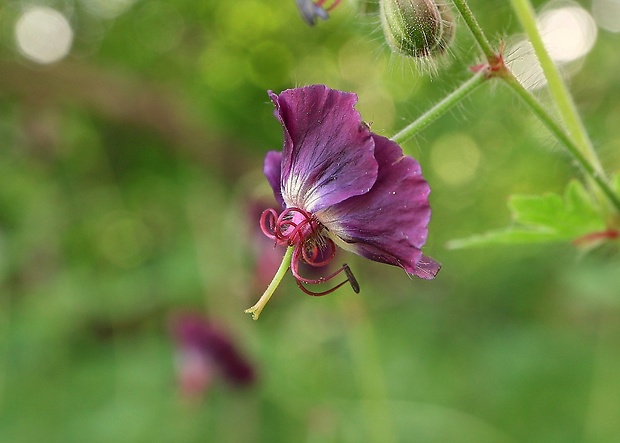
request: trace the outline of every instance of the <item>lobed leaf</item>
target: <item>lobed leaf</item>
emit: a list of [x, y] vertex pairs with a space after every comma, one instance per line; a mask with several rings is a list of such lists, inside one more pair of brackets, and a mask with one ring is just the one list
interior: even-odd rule
[[[502, 243], [506, 244], [529, 243], [537, 243], [571, 241], [590, 233], [606, 230], [605, 224], [598, 207], [582, 184], [574, 179], [568, 185], [563, 196], [551, 193], [538, 196], [534, 195], [512, 195], [508, 204], [513, 220], [513, 225], [499, 230], [494, 230], [462, 239], [454, 240], [448, 243], [448, 247], [452, 249]], [[615, 184], [620, 186], [620, 178], [616, 177]]]

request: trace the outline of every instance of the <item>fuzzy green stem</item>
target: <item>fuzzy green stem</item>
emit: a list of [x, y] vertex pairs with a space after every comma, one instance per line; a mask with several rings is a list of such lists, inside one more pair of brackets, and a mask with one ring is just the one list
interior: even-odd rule
[[453, 0], [454, 5], [461, 15], [466, 25], [467, 26], [480, 47], [487, 60], [491, 63], [496, 56], [496, 51], [490, 43], [477, 21], [466, 0]]
[[454, 106], [487, 80], [487, 72], [483, 70], [470, 78], [464, 83], [417, 119], [390, 138], [397, 143], [402, 143], [422, 130], [443, 115]]
[[289, 268], [291, 263], [294, 247], [290, 245], [287, 249], [282, 261], [273, 279], [265, 291], [256, 304], [244, 311], [244, 312], [252, 315], [253, 320], [258, 320], [259, 317], [263, 309], [271, 297]]
[[576, 143], [580, 151], [599, 174], [603, 175], [603, 169], [578, 113], [577, 109], [557, 67], [546, 50], [543, 41], [536, 24], [535, 12], [529, 0], [511, 0], [512, 6], [533, 47], [547, 80], [550, 92], [569, 133]]
[[606, 178], [583, 153], [580, 148], [556, 121], [551, 116], [538, 101], [534, 96], [529, 93], [511, 73], [507, 72], [501, 77], [524, 102], [538, 118], [566, 148], [569, 153], [582, 169], [587, 177], [591, 178], [610, 201], [617, 211], [620, 211], [620, 198], [615, 193], [608, 182]]

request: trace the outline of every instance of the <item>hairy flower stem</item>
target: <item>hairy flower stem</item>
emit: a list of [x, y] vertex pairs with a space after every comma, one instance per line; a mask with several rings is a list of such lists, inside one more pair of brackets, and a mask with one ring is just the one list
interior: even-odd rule
[[571, 136], [579, 147], [581, 151], [598, 173], [602, 174], [603, 170], [599, 160], [577, 111], [576, 107], [555, 63], [554, 63], [546, 50], [542, 39], [536, 24], [535, 12], [529, 0], [511, 0], [512, 6], [533, 47], [547, 80], [549, 89], [559, 112]]
[[591, 179], [605, 195], [618, 212], [620, 212], [620, 199], [613, 190], [604, 174], [600, 172], [597, 168], [583, 152], [573, 139], [569, 136], [533, 95], [529, 93], [511, 73], [507, 73], [501, 77], [505, 82], [524, 102], [537, 117], [564, 146], [573, 159], [577, 162], [587, 177]]
[[287, 249], [282, 261], [273, 279], [265, 291], [256, 304], [244, 311], [244, 312], [252, 315], [253, 320], [258, 320], [259, 317], [263, 309], [271, 297], [290, 267], [294, 249], [294, 246], [289, 246]]
[[434, 106], [413, 122], [390, 138], [397, 143], [402, 143], [428, 126], [444, 114], [456, 104], [462, 100], [479, 86], [487, 80], [488, 76], [486, 70], [481, 70]]
[[454, 5], [461, 15], [465, 23], [480, 47], [484, 55], [491, 65], [496, 57], [496, 52], [494, 48], [491, 44], [478, 23], [466, 0], [453, 0]]
[[[580, 151], [591, 165], [595, 171], [601, 178], [605, 178], [605, 174], [599, 159], [581, 119], [571, 95], [557, 67], [546, 50], [541, 36], [536, 24], [535, 12], [529, 0], [511, 0], [512, 6], [533, 47], [547, 80], [548, 87], [560, 115], [568, 132], [571, 136]], [[609, 196], [609, 192], [605, 189], [599, 189], [600, 185], [590, 178], [589, 183], [593, 192], [607, 212], [610, 208], [604, 198]], [[618, 213], [617, 196], [611, 202]]]
[[570, 136], [564, 130], [534, 96], [527, 91], [507, 68], [500, 53], [495, 51], [474, 16], [466, 0], [453, 0], [454, 5], [459, 11], [466, 25], [475, 38], [493, 71], [491, 76], [500, 78], [516, 92], [531, 110], [563, 145], [571, 156], [579, 165], [587, 176], [605, 196], [618, 213], [620, 210], [620, 198], [612, 189], [604, 173], [599, 160], [593, 148], [570, 96], [556, 68], [543, 45], [542, 40], [536, 26], [534, 12], [529, 0], [512, 0], [513, 7], [516, 12], [534, 47], [542, 66], [557, 106], [569, 130]]

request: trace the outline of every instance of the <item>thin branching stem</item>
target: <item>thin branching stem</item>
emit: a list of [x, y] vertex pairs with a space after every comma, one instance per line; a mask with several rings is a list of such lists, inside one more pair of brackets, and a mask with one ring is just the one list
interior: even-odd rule
[[581, 151], [599, 174], [603, 173], [602, 167], [578, 112], [571, 95], [556, 65], [548, 54], [536, 24], [535, 12], [529, 0], [511, 0], [512, 6], [533, 47], [545, 75], [549, 89], [561, 117], [564, 122], [569, 133]]
[[443, 115], [455, 105], [462, 100], [479, 86], [485, 82], [487, 76], [485, 72], [478, 72], [455, 90], [426, 112], [421, 116], [390, 138], [396, 142], [401, 143], [418, 133]]
[[560, 142], [586, 175], [602, 193], [616, 210], [620, 213], [620, 198], [611, 187], [590, 141], [570, 95], [556, 67], [545, 49], [540, 34], [537, 29], [534, 11], [529, 0], [511, 0], [514, 8], [535, 49], [537, 55], [541, 63], [555, 102], [568, 129], [569, 133], [564, 130], [532, 94], [528, 92], [507, 68], [501, 54], [492, 47], [483, 30], [475, 18], [466, 0], [453, 0], [454, 5], [459, 11], [466, 25], [478, 43], [491, 68], [495, 69], [493, 76], [504, 80]]
[[461, 15], [465, 23], [480, 47], [489, 64], [496, 56], [496, 51], [487, 38], [477, 21], [466, 0], [453, 0], [454, 5]]
[[510, 72], [501, 77], [505, 82], [523, 101], [537, 117], [563, 145], [574, 160], [581, 168], [587, 177], [593, 180], [615, 208], [620, 213], [620, 198], [615, 193], [608, 182], [604, 174], [600, 173], [591, 161], [585, 155], [576, 143], [564, 130], [532, 94], [528, 92], [516, 78]]

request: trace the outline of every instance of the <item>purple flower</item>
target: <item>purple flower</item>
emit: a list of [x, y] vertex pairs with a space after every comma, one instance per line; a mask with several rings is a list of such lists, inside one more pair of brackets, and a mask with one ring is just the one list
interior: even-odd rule
[[[263, 212], [260, 223], [263, 232], [278, 244], [293, 247], [291, 270], [300, 288], [310, 295], [325, 295], [349, 281], [356, 293], [360, 288], [346, 264], [330, 275], [316, 279], [303, 278], [299, 273], [300, 261], [315, 266], [324, 266], [333, 258], [337, 245], [371, 260], [401, 267], [408, 273], [424, 279], [433, 279], [441, 267], [439, 263], [421, 253], [426, 240], [431, 212], [428, 200], [430, 189], [422, 175], [419, 163], [405, 154], [397, 143], [371, 132], [354, 107], [357, 101], [355, 94], [330, 89], [322, 84], [283, 91], [280, 95], [268, 92], [275, 106], [275, 115], [283, 126], [284, 140], [282, 152], [268, 151], [264, 164], [264, 172], [283, 211], [279, 214], [273, 209]], [[311, 292], [303, 284], [317, 284], [331, 279], [344, 271], [347, 279], [331, 289], [323, 292]]]
[[308, 25], [313, 26], [316, 24], [318, 18], [325, 20], [329, 18], [328, 12], [334, 8], [339, 4], [340, 0], [334, 0], [331, 6], [327, 7], [324, 7], [326, 0], [295, 0], [301, 16]]
[[255, 379], [254, 369], [238, 351], [226, 333], [199, 315], [191, 314], [183, 314], [174, 319], [172, 326], [172, 333], [176, 346], [178, 361], [178, 371], [181, 390], [185, 395], [194, 396], [205, 392], [213, 380], [218, 377], [222, 377], [232, 384], [238, 386], [250, 385]]

